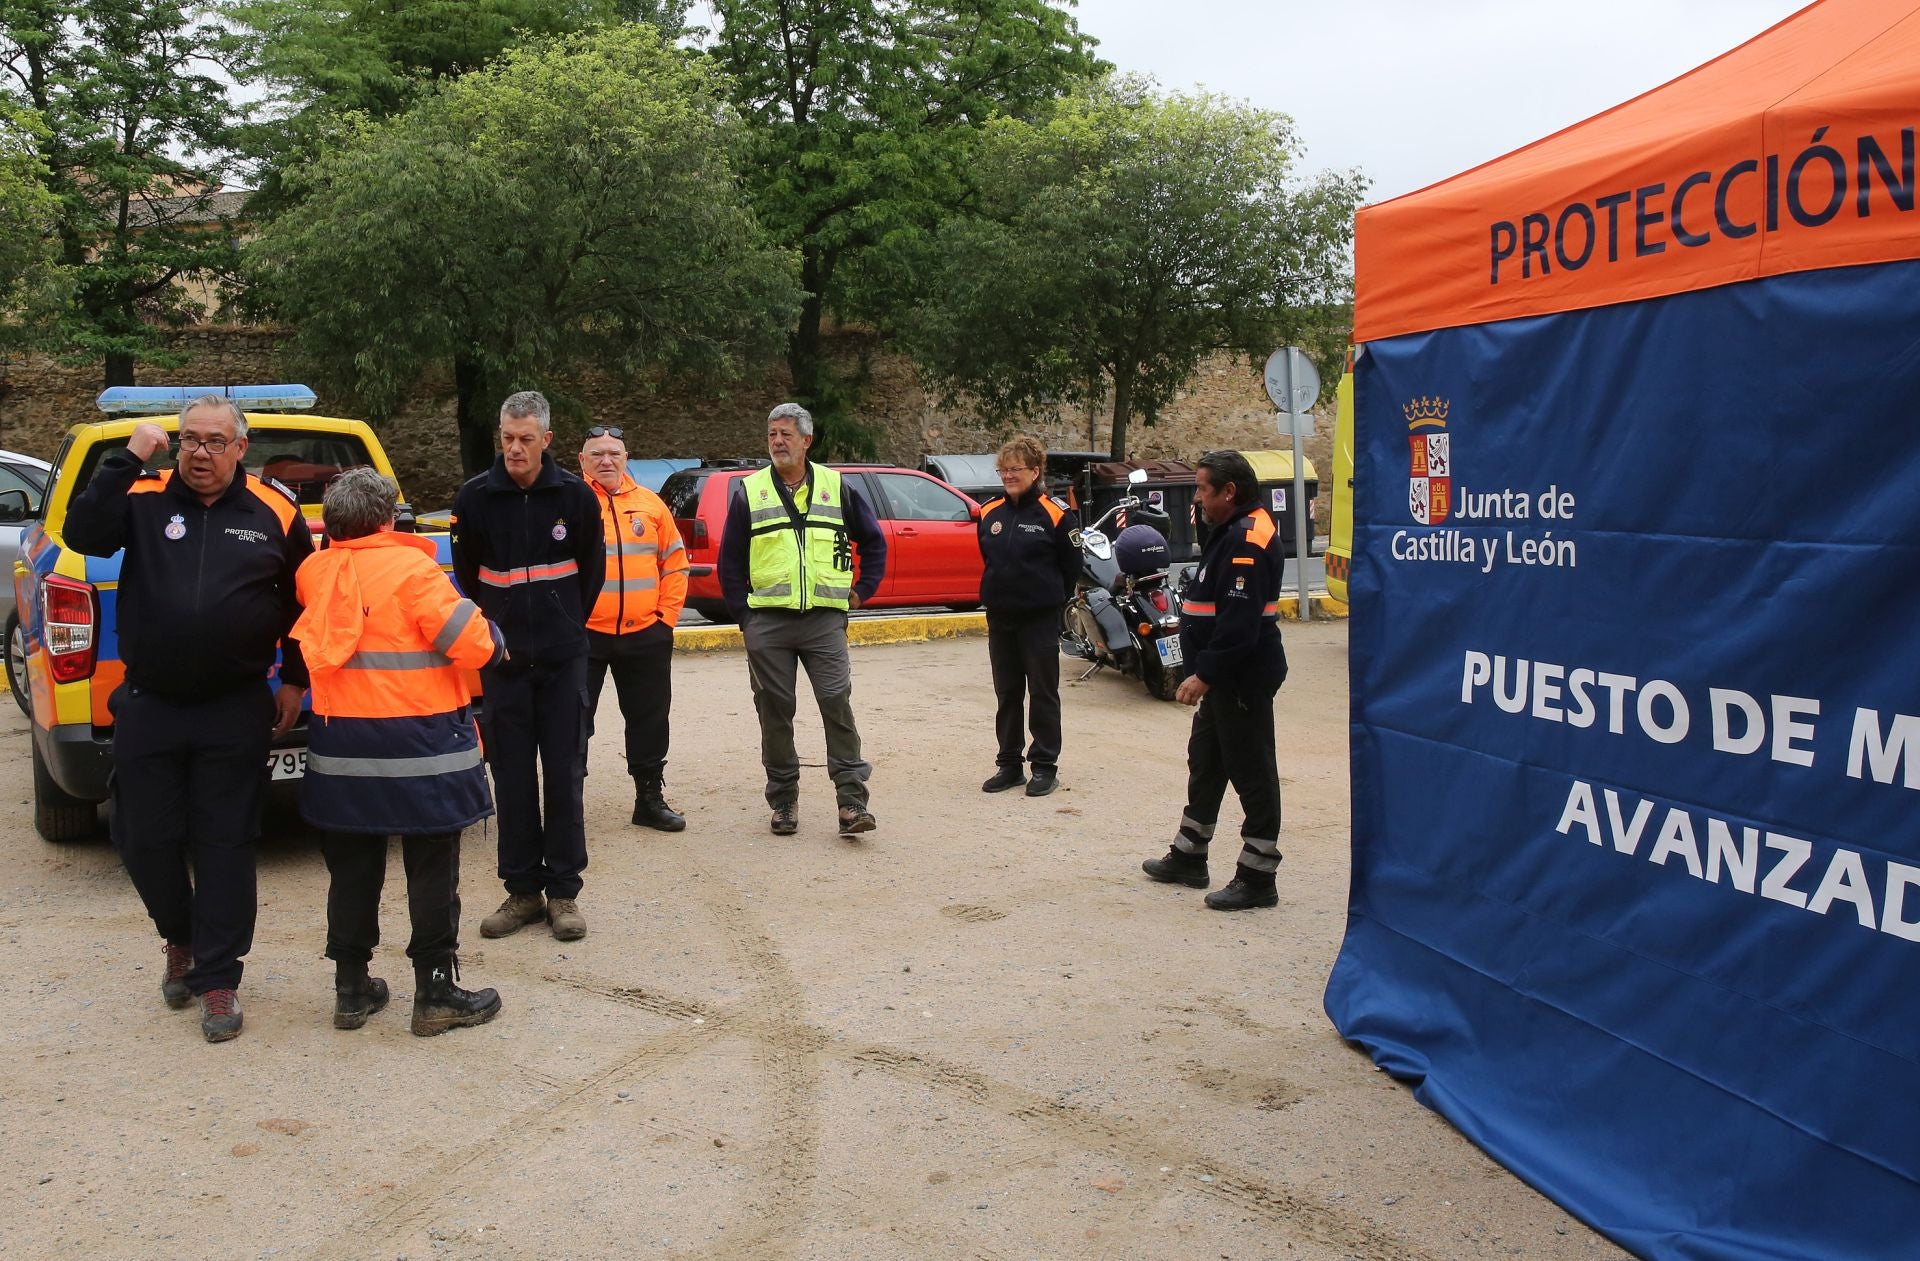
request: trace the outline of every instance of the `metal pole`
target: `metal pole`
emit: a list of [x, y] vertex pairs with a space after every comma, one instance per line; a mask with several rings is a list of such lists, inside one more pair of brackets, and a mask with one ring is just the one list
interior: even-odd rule
[[1289, 413], [1293, 442], [1292, 486], [1294, 534], [1297, 549], [1296, 566], [1298, 608], [1300, 620], [1304, 622], [1312, 620], [1307, 573], [1311, 550], [1307, 527], [1308, 518], [1305, 493], [1303, 438], [1303, 417], [1299, 411]]

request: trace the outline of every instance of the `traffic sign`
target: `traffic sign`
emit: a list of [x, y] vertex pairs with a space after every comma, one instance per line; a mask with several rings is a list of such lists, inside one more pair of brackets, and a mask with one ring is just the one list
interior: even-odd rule
[[1309, 356], [1299, 347], [1289, 347], [1274, 351], [1265, 362], [1264, 376], [1266, 392], [1280, 412], [1308, 413], [1317, 401], [1320, 393], [1320, 377]]

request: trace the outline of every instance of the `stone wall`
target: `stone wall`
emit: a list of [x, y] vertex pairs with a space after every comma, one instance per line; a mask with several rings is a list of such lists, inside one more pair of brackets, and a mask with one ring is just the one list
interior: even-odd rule
[[[556, 449], [571, 454], [586, 423], [619, 425], [636, 457], [687, 456], [709, 458], [763, 454], [765, 413], [786, 397], [788, 374], [782, 362], [753, 378], [703, 392], [652, 388], [591, 371], [555, 380], [552, 392], [575, 399], [585, 414], [557, 419]], [[837, 370], [861, 380], [862, 417], [877, 430], [882, 460], [915, 467], [929, 453], [991, 452], [1012, 430], [990, 425], [962, 407], [948, 409], [922, 388], [912, 364], [870, 333], [843, 330], [831, 336], [828, 350]], [[1267, 449], [1284, 446], [1256, 368], [1221, 357], [1207, 363], [1151, 428], [1135, 418], [1129, 430], [1129, 453], [1136, 458], [1190, 459], [1209, 448]], [[70, 365], [43, 356], [0, 360], [0, 446], [49, 459], [70, 425], [99, 417], [93, 403], [101, 384], [98, 364]], [[422, 511], [446, 506], [460, 481], [455, 434], [455, 397], [450, 374], [435, 372], [418, 383], [400, 410], [377, 427], [403, 487]], [[144, 385], [253, 383], [300, 380], [283, 331], [268, 328], [204, 326], [173, 334], [172, 345], [190, 358], [180, 369], [141, 368]], [[1105, 449], [1110, 426], [1080, 411], [1069, 410], [1026, 426], [1054, 450]], [[1306, 448], [1323, 481], [1315, 512], [1323, 523], [1331, 487], [1331, 412], [1327, 408]], [[321, 394], [319, 412], [353, 415], [351, 402]]]

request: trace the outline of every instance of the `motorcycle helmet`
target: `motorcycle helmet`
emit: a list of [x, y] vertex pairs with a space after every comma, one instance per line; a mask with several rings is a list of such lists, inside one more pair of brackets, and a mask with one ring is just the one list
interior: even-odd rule
[[1135, 577], [1166, 570], [1170, 559], [1170, 550], [1164, 536], [1150, 525], [1134, 524], [1122, 530], [1115, 540], [1114, 547], [1115, 556], [1122, 571]]

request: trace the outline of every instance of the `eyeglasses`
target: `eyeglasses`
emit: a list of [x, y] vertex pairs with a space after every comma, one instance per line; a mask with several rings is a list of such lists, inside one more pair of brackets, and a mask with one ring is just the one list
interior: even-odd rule
[[586, 431], [586, 435], [589, 439], [603, 437], [610, 437], [618, 440], [623, 439], [623, 429], [618, 427], [591, 426]]
[[1017, 474], [1038, 474], [1039, 468], [1032, 466], [998, 466], [996, 472], [1002, 478]]
[[188, 451], [203, 450], [209, 454], [216, 455], [224, 453], [232, 443], [224, 437], [202, 438], [190, 435], [184, 435], [177, 438], [174, 443], [175, 449]]

